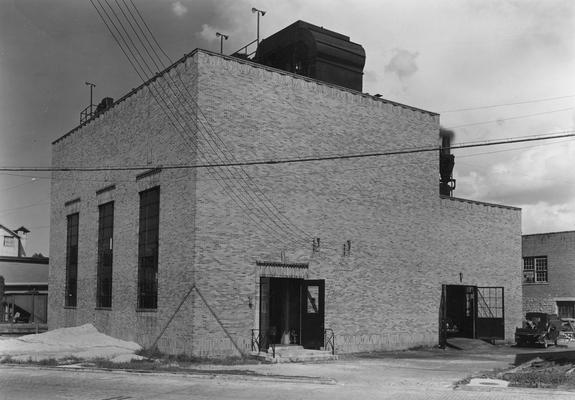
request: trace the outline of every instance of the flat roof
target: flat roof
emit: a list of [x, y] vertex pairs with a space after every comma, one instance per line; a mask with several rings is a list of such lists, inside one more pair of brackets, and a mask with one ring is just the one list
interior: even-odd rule
[[491, 207], [501, 208], [519, 211], [521, 211], [521, 208], [499, 204], [479, 201], [461, 198], [442, 195], [440, 195], [440, 198], [459, 202], [463, 202], [467, 203], [474, 204]]
[[440, 114], [389, 100], [366, 93], [361, 92], [341, 86], [316, 79], [307, 77], [279, 69], [263, 65], [253, 61], [229, 55], [225, 55], [207, 50], [197, 48], [184, 56], [169, 66], [126, 94], [116, 101], [106, 110], [100, 113], [72, 129], [62, 136], [52, 142], [53, 145], [85, 126], [91, 123], [101, 115], [135, 94], [159, 78], [164, 76], [168, 72], [191, 57], [200, 52], [208, 55], [222, 58], [239, 63], [249, 65], [253, 67], [279, 73], [283, 75], [288, 75], [295, 79], [299, 79], [335, 88], [362, 96], [372, 98], [373, 100], [391, 104], [400, 107], [416, 111], [435, 116]]
[[[4, 276], [5, 285], [42, 284], [46, 285], [48, 281], [49, 270], [48, 259], [23, 258], [21, 257], [0, 257], [0, 276]], [[34, 260], [40, 260], [37, 262]]]
[[575, 234], [575, 230], [570, 230], [572, 231], [565, 231], [547, 232], [531, 234], [527, 234], [521, 236], [523, 237], [536, 236], [550, 235], [569, 234]]

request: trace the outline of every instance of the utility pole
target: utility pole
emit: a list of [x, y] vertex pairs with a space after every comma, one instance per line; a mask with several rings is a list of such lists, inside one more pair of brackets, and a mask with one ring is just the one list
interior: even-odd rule
[[93, 114], [93, 88], [97, 86], [96, 85], [90, 82], [85, 82], [86, 85], [90, 86], [90, 118]]
[[266, 13], [266, 11], [260, 10], [254, 7], [252, 9], [252, 13], [257, 13], [257, 45], [259, 48], [260, 36], [260, 15], [263, 17]]
[[229, 36], [230, 35], [226, 35], [219, 32], [216, 32], [216, 37], [220, 37], [220, 54], [223, 54], [223, 39], [228, 40]]

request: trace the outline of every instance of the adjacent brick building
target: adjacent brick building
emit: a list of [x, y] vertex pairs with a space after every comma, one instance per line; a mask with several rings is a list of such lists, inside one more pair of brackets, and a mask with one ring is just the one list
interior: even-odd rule
[[568, 231], [526, 235], [522, 236], [523, 274], [523, 312], [544, 312], [556, 314], [563, 318], [575, 318], [575, 231]]
[[[173, 353], [218, 356], [250, 351], [252, 336], [262, 332], [274, 342], [296, 342], [312, 348], [323, 347], [325, 328], [334, 332], [337, 352], [400, 348], [437, 343], [443, 322], [454, 318], [464, 326], [466, 316], [476, 318], [464, 329], [449, 330], [469, 336], [482, 336], [473, 326], [481, 318], [498, 319], [502, 331], [491, 336], [510, 339], [521, 318], [520, 209], [438, 195], [439, 159], [437, 150], [342, 159], [338, 155], [437, 147], [439, 142], [439, 115], [346, 88], [237, 58], [197, 49], [93, 119], [53, 142], [53, 167], [139, 166], [139, 170], [57, 171], [53, 173], [51, 213], [50, 328], [92, 323], [107, 334]], [[322, 157], [334, 156], [320, 161], [259, 164], [253, 161]]]

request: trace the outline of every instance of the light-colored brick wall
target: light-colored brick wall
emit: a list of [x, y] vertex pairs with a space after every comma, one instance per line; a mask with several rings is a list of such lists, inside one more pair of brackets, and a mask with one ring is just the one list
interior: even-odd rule
[[[145, 345], [151, 344], [179, 304], [180, 298], [173, 293], [186, 293], [193, 280], [195, 192], [195, 170], [191, 169], [162, 171], [137, 180], [138, 175], [160, 164], [195, 163], [195, 150], [182, 145], [183, 140], [155, 100], [165, 98], [156, 81], [138, 91], [93, 121], [55, 142], [53, 146], [53, 165], [87, 167], [143, 166], [143, 170], [94, 172], [54, 172], [52, 182], [51, 209], [51, 236], [50, 249], [53, 255], [50, 262], [49, 328], [91, 323], [104, 332], [123, 339], [136, 340]], [[158, 309], [154, 312], [137, 312], [138, 229], [139, 211], [139, 192], [160, 185], [160, 191], [159, 292]], [[95, 310], [97, 254], [98, 205], [108, 201], [114, 201], [114, 234], [112, 309], [108, 310]], [[66, 246], [66, 216], [79, 211], [78, 306], [74, 309], [64, 309]], [[186, 91], [195, 97], [195, 78], [197, 71], [195, 59], [190, 58], [176, 67], [179, 74], [170, 73], [170, 80], [181, 86], [180, 76], [188, 85]], [[183, 305], [174, 321], [181, 319], [183, 314], [193, 312], [189, 305]], [[116, 188], [98, 195], [97, 191], [113, 184]], [[66, 206], [66, 202], [78, 198], [79, 202]], [[185, 105], [173, 100], [172, 107]], [[191, 337], [191, 329], [181, 333]], [[192, 138], [194, 133], [192, 129], [188, 133]]]
[[[136, 183], [137, 172], [81, 173], [55, 173], [52, 201], [50, 328], [91, 322], [108, 334], [150, 345], [170, 322], [158, 343], [164, 351], [220, 356], [249, 350], [251, 329], [258, 327], [260, 261], [281, 261], [282, 251], [289, 262], [309, 262], [306, 278], [326, 280], [326, 327], [334, 329], [339, 351], [401, 348], [437, 343], [439, 306], [442, 284], [459, 284], [459, 272], [463, 274], [463, 284], [505, 287], [507, 339], [521, 318], [520, 210], [438, 197], [438, 152], [424, 152], [345, 160], [186, 170], [166, 170]], [[436, 115], [275, 70], [201, 51], [176, 68], [190, 83], [201, 112], [192, 114], [201, 130], [189, 129], [199, 150], [197, 155], [167, 121], [148, 91], [164, 81], [162, 77], [89, 124], [54, 144], [53, 165], [171, 164], [181, 162], [217, 163], [237, 161], [319, 156], [437, 146], [439, 121]], [[158, 312], [136, 312], [138, 191], [159, 183], [161, 192], [159, 287]], [[117, 189], [106, 193], [115, 203], [113, 310], [95, 310], [95, 284], [98, 189], [113, 182]], [[79, 197], [81, 256], [79, 302], [77, 310], [63, 309], [66, 201]], [[313, 237], [321, 238], [320, 252], [312, 252]], [[349, 240], [352, 254], [344, 257], [341, 247]]]
[[558, 313], [557, 301], [575, 301], [575, 231], [561, 232], [526, 235], [522, 236], [522, 257], [546, 256], [548, 268], [548, 283], [523, 284], [523, 312], [537, 312]]

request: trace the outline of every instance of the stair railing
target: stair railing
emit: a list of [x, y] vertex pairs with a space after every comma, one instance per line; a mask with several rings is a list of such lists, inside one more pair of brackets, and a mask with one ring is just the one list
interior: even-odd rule
[[275, 344], [272, 339], [272, 334], [274, 334], [274, 329], [266, 330], [252, 329], [251, 332], [251, 351], [263, 352], [264, 350], [266, 353], [271, 346], [272, 351], [272, 355], [275, 359]]
[[324, 334], [324, 347], [326, 350], [331, 349], [332, 356], [333, 355], [335, 355], [335, 335], [333, 330], [328, 328], [329, 329], [325, 329]]

